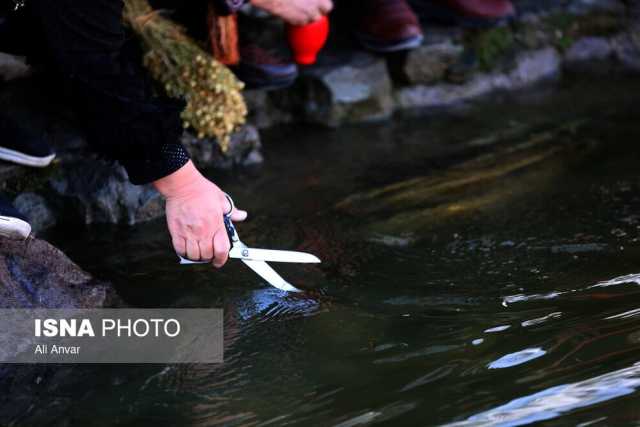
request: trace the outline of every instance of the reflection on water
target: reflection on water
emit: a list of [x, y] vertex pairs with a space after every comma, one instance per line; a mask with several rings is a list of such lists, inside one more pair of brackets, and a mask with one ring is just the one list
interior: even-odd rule
[[277, 265], [278, 271], [309, 291], [299, 296], [284, 295], [232, 260], [220, 273], [201, 267], [180, 267], [169, 249], [162, 221], [133, 229], [93, 227], [72, 243], [62, 229], [49, 237], [90, 271], [115, 283], [124, 299], [133, 306], [222, 307], [225, 311], [225, 363], [220, 365], [87, 368], [72, 375], [83, 384], [61, 382], [65, 372], [49, 372], [46, 394], [28, 388], [25, 399], [38, 395], [38, 404], [12, 417], [16, 425], [66, 425], [64, 419], [86, 426], [123, 425], [263, 426], [462, 425], [520, 425], [544, 420], [551, 425], [631, 425], [638, 419], [637, 409], [640, 363], [640, 244], [640, 148], [636, 98], [640, 84], [631, 80], [596, 84], [588, 82], [565, 88], [551, 99], [513, 99], [458, 116], [329, 131], [285, 129], [266, 136], [267, 166], [257, 173], [240, 172], [233, 180], [215, 177], [252, 215], [252, 221], [238, 226], [249, 245], [302, 250], [317, 254], [325, 261], [319, 266]]
[[517, 352], [505, 355], [487, 365], [488, 369], [496, 369], [507, 368], [521, 364], [522, 364], [542, 356], [546, 354], [546, 351], [540, 348], [531, 348], [523, 350]]
[[514, 399], [506, 404], [470, 417], [466, 421], [447, 424], [449, 426], [516, 426], [529, 424], [538, 421], [548, 420], [577, 409], [583, 408], [633, 393], [640, 387], [640, 361], [626, 368], [615, 371], [579, 382], [552, 387], [543, 391]]

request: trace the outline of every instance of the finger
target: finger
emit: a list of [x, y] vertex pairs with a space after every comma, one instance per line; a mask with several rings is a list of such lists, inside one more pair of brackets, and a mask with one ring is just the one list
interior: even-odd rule
[[286, 21], [290, 24], [296, 26], [304, 25], [308, 23], [308, 18], [305, 14], [301, 13], [291, 17]]
[[234, 206], [233, 207], [230, 201], [227, 197], [223, 195], [223, 200], [224, 198], [223, 205], [224, 206], [223, 213], [226, 215], [233, 210]]
[[213, 258], [213, 236], [210, 238], [202, 241], [198, 241], [199, 251], [200, 249], [200, 255], [202, 260], [212, 260]]
[[239, 222], [243, 221], [247, 218], [248, 214], [247, 211], [236, 209], [234, 209], [231, 214], [231, 220], [235, 222]]
[[187, 258], [191, 260], [196, 261], [200, 260], [200, 250], [198, 246], [197, 241], [189, 239], [186, 243], [186, 252]]
[[314, 12], [313, 12], [308, 15], [309, 22], [307, 23], [312, 23], [318, 21], [320, 18], [321, 20], [322, 15], [319, 10]]
[[224, 227], [221, 227], [216, 233], [213, 238], [213, 246], [214, 256], [213, 265], [217, 268], [222, 267], [227, 261], [230, 248], [230, 243]]
[[172, 243], [175, 251], [179, 256], [186, 257], [186, 240], [183, 238], [175, 238], [177, 239], [172, 239]]
[[326, 0], [320, 5], [320, 9], [323, 14], [326, 15], [330, 13], [333, 8], [333, 2], [330, 0]]

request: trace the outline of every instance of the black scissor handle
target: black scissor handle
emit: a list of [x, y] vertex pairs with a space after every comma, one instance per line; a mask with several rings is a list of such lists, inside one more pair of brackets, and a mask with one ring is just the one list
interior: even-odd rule
[[230, 208], [229, 212], [225, 213], [223, 216], [224, 223], [227, 234], [230, 241], [231, 247], [233, 247], [234, 243], [239, 242], [239, 238], [236, 230], [231, 219], [231, 215], [235, 208], [235, 205], [232, 198], [227, 194], [225, 192], [225, 196], [230, 204]]

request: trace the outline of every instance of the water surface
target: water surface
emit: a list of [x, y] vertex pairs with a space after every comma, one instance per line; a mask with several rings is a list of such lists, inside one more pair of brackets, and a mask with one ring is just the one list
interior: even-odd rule
[[[81, 265], [99, 277], [113, 281], [127, 304], [142, 307], [223, 307], [226, 312], [225, 363], [220, 365], [84, 368], [75, 374], [82, 387], [61, 385], [39, 398], [40, 406], [16, 417], [16, 425], [54, 423], [85, 426], [122, 425], [263, 426], [268, 425], [341, 426], [378, 425], [521, 425], [544, 421], [546, 425], [635, 425], [640, 418], [640, 209], [638, 81], [621, 80], [605, 82], [580, 81], [552, 91], [542, 89], [516, 97], [495, 97], [478, 108], [463, 109], [448, 115], [399, 119], [391, 123], [333, 130], [286, 128], [265, 134], [266, 166], [256, 171], [238, 171], [234, 177], [212, 175], [253, 218], [237, 228], [242, 239], [254, 246], [307, 250], [323, 258], [322, 266], [275, 266], [290, 281], [311, 291], [301, 296], [287, 296], [269, 287], [236, 260], [217, 273], [205, 267], [181, 267], [171, 252], [162, 220], [133, 228], [91, 227], [71, 238], [67, 228], [55, 230], [48, 236]], [[544, 147], [560, 148], [528, 166], [480, 180], [451, 185], [451, 169], [465, 163], [468, 176], [474, 175], [474, 159], [492, 153], [487, 163], [513, 162], [508, 148], [539, 140], [545, 134]], [[374, 190], [405, 182], [413, 183], [402, 196], [372, 195]], [[426, 195], [420, 185], [433, 185], [435, 179], [445, 183], [441, 192]]]

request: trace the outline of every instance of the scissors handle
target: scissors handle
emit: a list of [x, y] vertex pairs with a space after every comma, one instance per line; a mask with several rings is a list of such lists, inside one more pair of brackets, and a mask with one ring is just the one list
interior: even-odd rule
[[225, 228], [232, 248], [235, 243], [239, 242], [239, 237], [231, 219], [231, 215], [235, 208], [235, 205], [232, 199], [229, 195], [225, 193], [225, 197], [226, 197], [230, 204], [230, 208], [229, 212], [224, 214], [224, 222]]

